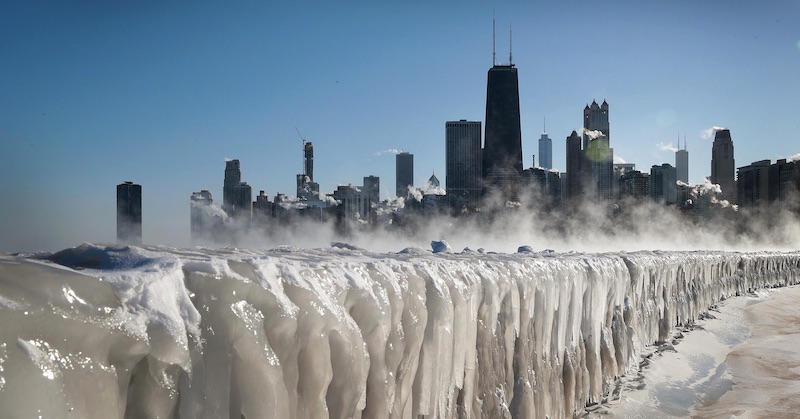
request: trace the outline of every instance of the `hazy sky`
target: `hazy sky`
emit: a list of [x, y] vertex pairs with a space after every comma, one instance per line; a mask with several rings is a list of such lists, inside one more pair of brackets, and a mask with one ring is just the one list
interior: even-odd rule
[[340, 184], [361, 185], [364, 175], [380, 175], [382, 199], [394, 195], [394, 155], [380, 151], [398, 148], [415, 154], [415, 183], [421, 186], [434, 171], [445, 184], [444, 126], [447, 120], [484, 120], [486, 71], [491, 67], [493, 8], [496, 14], [498, 63], [508, 62], [509, 23], [513, 28], [513, 61], [519, 70], [524, 166], [530, 167], [546, 117], [556, 168], [565, 170], [565, 137], [582, 126], [582, 108], [594, 99], [610, 103], [611, 142], [615, 155], [647, 172], [652, 164], [674, 163], [674, 154], [658, 145], [673, 145], [685, 133], [690, 154], [690, 182], [699, 183], [710, 174], [711, 139], [701, 139], [701, 131], [716, 125], [731, 129], [737, 167], [762, 159], [777, 159], [800, 153], [800, 2], [786, 0], [759, 3], [719, 1], [623, 2], [490, 2], [486, 1], [320, 2], [173, 2], [147, 1], [5, 2], [0, 17], [0, 251], [56, 250], [85, 242], [115, 241], [115, 185], [127, 179], [143, 185], [144, 242], [187, 245], [189, 234], [189, 195], [206, 188], [221, 202], [225, 158], [240, 158], [244, 180], [257, 192], [294, 194], [295, 174], [301, 171], [301, 141], [294, 127], [315, 145], [315, 179], [327, 193]]

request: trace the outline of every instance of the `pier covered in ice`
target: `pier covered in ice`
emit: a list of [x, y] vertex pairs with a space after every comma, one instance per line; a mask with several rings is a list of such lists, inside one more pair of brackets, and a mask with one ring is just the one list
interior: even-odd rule
[[27, 257], [0, 255], [0, 410], [8, 417], [153, 418], [277, 418], [546, 417], [573, 417], [588, 405], [609, 397], [617, 377], [637, 370], [644, 347], [669, 339], [674, 326], [690, 324], [717, 301], [759, 288], [781, 286], [800, 282], [800, 253], [656, 252], [594, 254], [521, 252], [516, 254], [436, 253], [414, 249], [398, 253], [379, 254], [342, 246], [317, 250], [277, 249], [269, 251], [213, 250], [97, 246], [88, 244], [54, 254]]

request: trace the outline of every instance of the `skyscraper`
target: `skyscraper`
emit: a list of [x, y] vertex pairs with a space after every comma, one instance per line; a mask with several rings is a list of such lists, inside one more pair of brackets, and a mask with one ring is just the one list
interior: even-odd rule
[[303, 147], [304, 149], [304, 173], [308, 178], [310, 182], [314, 182], [314, 150], [312, 142], [305, 142]]
[[539, 152], [539, 167], [546, 169], [552, 169], [552, 141], [549, 137], [546, 132], [543, 132], [540, 137], [538, 146]]
[[667, 163], [660, 165], [652, 165], [649, 180], [650, 183], [649, 188], [651, 198], [656, 201], [661, 201], [667, 204], [672, 204], [677, 202], [676, 168]]
[[600, 199], [611, 199], [613, 195], [613, 150], [610, 145], [609, 105], [605, 100], [600, 106], [594, 100], [591, 105], [587, 105], [584, 110], [584, 116], [583, 149], [586, 161], [584, 168], [590, 182], [588, 186], [594, 190], [585, 190]]
[[446, 163], [445, 186], [449, 204], [453, 209], [476, 209], [482, 190], [482, 161], [481, 138], [481, 122], [462, 120], [446, 122]]
[[121, 243], [138, 244], [142, 244], [142, 204], [141, 185], [129, 181], [125, 181], [117, 186], [117, 241]]
[[319, 184], [314, 181], [314, 168], [313, 164], [314, 156], [314, 149], [312, 143], [303, 141], [303, 173], [297, 174], [296, 178], [297, 196], [299, 200], [308, 201], [314, 201], [319, 200]]
[[581, 144], [581, 137], [574, 130], [566, 140], [566, 152], [567, 178], [566, 196], [569, 198], [578, 198], [583, 194], [584, 172], [585, 159]]
[[403, 152], [396, 155], [396, 196], [405, 198], [408, 194], [408, 187], [414, 185], [413, 176], [414, 169], [413, 158], [413, 154]]
[[241, 181], [240, 161], [237, 158], [232, 160], [226, 160], [225, 172], [223, 190], [223, 208], [228, 215], [232, 215], [235, 196], [235, 189]]
[[711, 175], [710, 181], [714, 184], [718, 184], [722, 191], [721, 197], [733, 204], [736, 203], [735, 161], [734, 160], [734, 148], [729, 129], [721, 129], [716, 132], [712, 148]]
[[518, 77], [517, 70], [511, 62], [507, 65], [495, 65], [488, 71], [487, 86], [485, 129], [483, 156], [483, 178], [487, 187], [494, 187], [502, 190], [505, 199], [516, 201], [522, 170], [522, 149]]
[[190, 226], [191, 238], [194, 243], [204, 238], [212, 237], [215, 218], [213, 213], [212, 206], [213, 201], [211, 193], [207, 190], [203, 190], [199, 192], [193, 192], [190, 198]]
[[233, 194], [229, 215], [235, 218], [247, 220], [252, 219], [252, 187], [245, 182], [241, 182], [232, 188]]
[[677, 180], [688, 184], [688, 160], [689, 156], [686, 147], [686, 142], [684, 142], [684, 148], [679, 150], [675, 152], [675, 160], [676, 164], [675, 166], [677, 174]]

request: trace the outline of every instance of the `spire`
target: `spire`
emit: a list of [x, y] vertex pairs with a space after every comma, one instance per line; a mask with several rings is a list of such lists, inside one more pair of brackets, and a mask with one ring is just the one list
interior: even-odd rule
[[546, 117], [543, 117], [543, 133], [545, 134], [547, 133], [546, 128]]
[[494, 14], [494, 8], [493, 11], [493, 17], [492, 28], [493, 34], [492, 32], [493, 38], [493, 50], [492, 52], [493, 66], [496, 66], [496, 20]]
[[513, 57], [512, 53], [513, 49], [513, 45], [512, 41], [513, 35], [511, 25], [511, 23], [509, 23], [509, 66], [513, 66]]

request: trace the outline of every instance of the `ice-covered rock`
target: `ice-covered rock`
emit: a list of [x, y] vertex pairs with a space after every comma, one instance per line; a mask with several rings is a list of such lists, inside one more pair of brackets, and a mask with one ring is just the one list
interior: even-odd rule
[[450, 252], [450, 246], [448, 242], [444, 240], [440, 240], [442, 241], [431, 241], [431, 246], [434, 254], [435, 253]]

